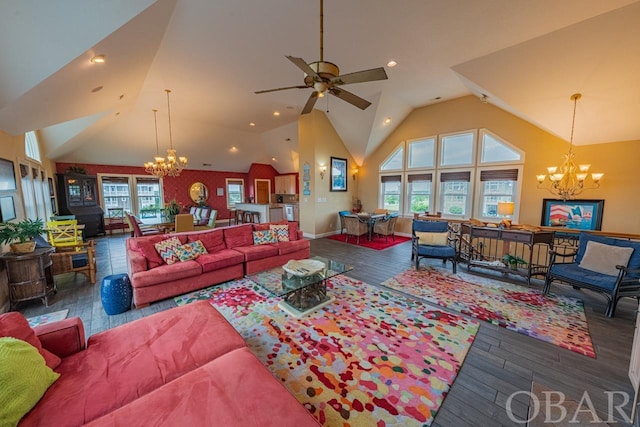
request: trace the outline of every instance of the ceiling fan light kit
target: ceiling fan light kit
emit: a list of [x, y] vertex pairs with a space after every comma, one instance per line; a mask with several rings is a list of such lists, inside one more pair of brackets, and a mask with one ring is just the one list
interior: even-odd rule
[[320, 60], [308, 64], [304, 59], [291, 56], [285, 56], [304, 73], [304, 85], [298, 85], [258, 91], [254, 92], [258, 94], [291, 89], [305, 89], [314, 88], [300, 114], [306, 114], [311, 112], [318, 98], [324, 97], [327, 92], [363, 110], [371, 106], [370, 102], [356, 95], [338, 87], [343, 85], [389, 79], [383, 67], [346, 74], [341, 76], [339, 68], [335, 63], [324, 61], [323, 50], [323, 0], [320, 0]]

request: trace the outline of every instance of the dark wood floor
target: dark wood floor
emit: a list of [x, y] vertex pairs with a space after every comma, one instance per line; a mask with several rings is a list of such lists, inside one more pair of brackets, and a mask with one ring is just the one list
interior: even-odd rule
[[[512, 393], [520, 391], [531, 391], [532, 381], [549, 390], [565, 393], [568, 399], [580, 401], [585, 390], [602, 419], [609, 417], [606, 391], [625, 392], [632, 396], [632, 388], [627, 375], [634, 328], [633, 317], [638, 306], [634, 300], [626, 299], [621, 302], [615, 319], [604, 318], [604, 298], [588, 291], [578, 291], [566, 286], [553, 287], [554, 292], [582, 298], [585, 303], [587, 319], [597, 355], [595, 360], [544, 342], [483, 322], [459, 374], [435, 419], [434, 426], [450, 427], [479, 426], [512, 426], [523, 425], [510, 419], [505, 409], [507, 400]], [[87, 336], [175, 306], [172, 299], [152, 304], [148, 307], [113, 316], [106, 316], [100, 301], [100, 279], [107, 275], [126, 272], [124, 236], [96, 238], [98, 261], [98, 282], [94, 285], [88, 284], [82, 275], [57, 276], [58, 290], [47, 308], [37, 301], [22, 304], [17, 308], [28, 317], [69, 308], [69, 317], [78, 316], [84, 321]], [[326, 239], [311, 241], [311, 254], [341, 260], [355, 267], [348, 276], [376, 285], [411, 267], [409, 242], [383, 251], [376, 251]], [[512, 412], [520, 419], [526, 419], [529, 405], [529, 396], [522, 393], [512, 400]], [[628, 425], [616, 411], [613, 415], [620, 426]], [[433, 260], [433, 266], [442, 267], [441, 262]], [[630, 403], [623, 408], [630, 415]], [[534, 287], [541, 289], [541, 283], [533, 283]], [[615, 403], [622, 403], [619, 395]]]

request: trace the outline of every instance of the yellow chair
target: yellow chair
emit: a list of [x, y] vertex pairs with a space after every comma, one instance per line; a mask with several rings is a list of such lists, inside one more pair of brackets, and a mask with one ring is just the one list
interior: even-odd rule
[[388, 214], [388, 210], [387, 209], [377, 208], [373, 211], [374, 216], [376, 214], [382, 214], [386, 215]]
[[47, 221], [47, 227], [48, 239], [51, 246], [58, 247], [67, 247], [81, 245], [83, 242], [82, 236], [78, 227], [77, 220], [63, 220], [59, 221]]
[[176, 214], [175, 217], [175, 232], [195, 231], [194, 220], [194, 216], [190, 214]]

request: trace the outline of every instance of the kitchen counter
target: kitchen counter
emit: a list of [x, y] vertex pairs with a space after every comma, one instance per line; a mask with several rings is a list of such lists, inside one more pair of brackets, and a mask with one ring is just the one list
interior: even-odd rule
[[283, 204], [280, 206], [276, 206], [276, 204], [267, 204], [245, 203], [236, 203], [235, 205], [238, 210], [257, 212], [260, 214], [260, 223], [272, 222], [282, 220], [284, 217]]

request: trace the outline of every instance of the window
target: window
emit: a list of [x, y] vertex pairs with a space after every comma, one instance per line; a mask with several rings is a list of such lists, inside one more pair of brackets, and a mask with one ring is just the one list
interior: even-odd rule
[[387, 175], [385, 176], [381, 176], [381, 198], [383, 202], [382, 208], [392, 211], [399, 212], [401, 203], [401, 183], [402, 185], [401, 175]]
[[153, 216], [160, 215], [160, 210], [163, 206], [161, 198], [161, 186], [158, 178], [150, 178], [136, 177], [136, 189], [137, 205], [140, 213], [144, 212], [146, 217], [153, 213]]
[[[393, 210], [400, 209], [400, 213], [407, 215], [425, 212], [435, 213], [441, 211], [444, 217], [461, 218], [479, 217], [489, 221], [497, 218], [497, 202], [502, 201], [512, 201], [516, 203], [516, 212], [513, 217], [517, 221], [518, 200], [521, 189], [521, 179], [525, 153], [486, 129], [480, 129], [423, 138], [407, 141], [398, 147], [380, 165], [380, 189], [378, 206]], [[406, 159], [401, 158], [406, 152]], [[392, 176], [391, 171], [397, 174]]]
[[126, 212], [132, 212], [139, 216], [139, 219], [144, 222], [154, 222], [161, 221], [161, 209], [163, 205], [162, 184], [159, 178], [147, 176], [125, 175], [110, 175], [98, 174], [102, 196], [102, 206], [105, 212], [105, 218], [109, 218], [109, 209], [116, 208], [122, 208]]
[[38, 142], [35, 131], [31, 131], [26, 133], [25, 134], [25, 151], [26, 157], [40, 163], [41, 161], [40, 152]]
[[227, 195], [227, 203], [228, 207], [233, 207], [237, 203], [243, 203], [244, 187], [244, 181], [240, 179], [226, 179]]
[[134, 212], [129, 184], [129, 177], [125, 176], [102, 176], [101, 179], [102, 186], [103, 206], [105, 213], [105, 217], [109, 218], [109, 209], [114, 208], [122, 208], [128, 212]]
[[427, 173], [423, 174], [409, 174], [407, 177], [407, 199], [409, 203], [408, 209], [405, 211], [412, 213], [420, 213], [429, 212], [432, 205], [431, 197], [432, 177], [432, 173]]
[[441, 194], [441, 199], [440, 203], [443, 214], [455, 216], [469, 217], [470, 207], [470, 190], [469, 186], [471, 173], [468, 171], [463, 171], [459, 172], [442, 172], [440, 176]]

